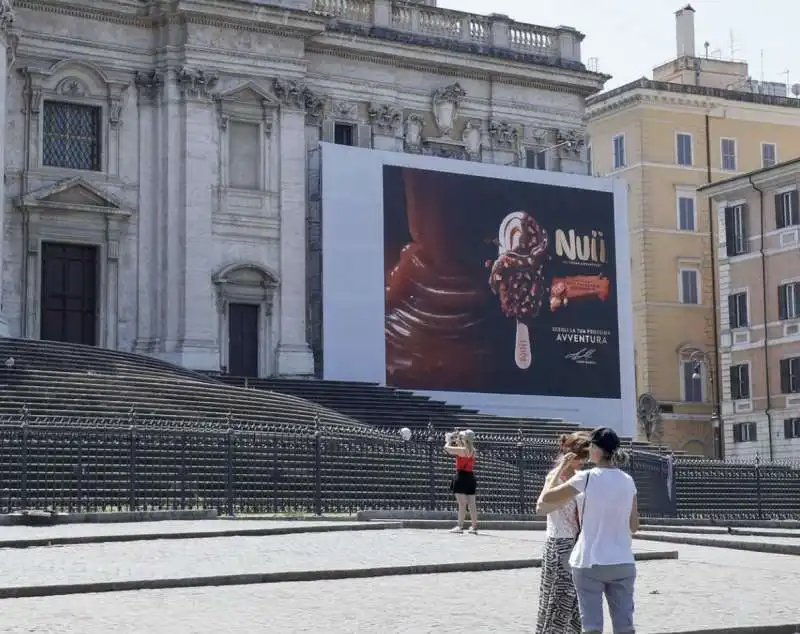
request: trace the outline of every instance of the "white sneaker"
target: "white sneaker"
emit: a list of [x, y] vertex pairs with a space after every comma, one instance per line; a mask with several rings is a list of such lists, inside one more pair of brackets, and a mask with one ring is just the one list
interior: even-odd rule
[[463, 529], [457, 526], [452, 529], [448, 532], [455, 534], [461, 534], [463, 533]]
[[478, 530], [475, 528], [470, 528], [468, 531], [468, 533], [474, 535], [478, 535]]

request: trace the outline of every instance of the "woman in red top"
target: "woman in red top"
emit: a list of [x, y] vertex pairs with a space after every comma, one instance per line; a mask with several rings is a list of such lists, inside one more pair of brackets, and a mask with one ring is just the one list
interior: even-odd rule
[[458, 519], [457, 526], [450, 532], [461, 534], [463, 530], [467, 506], [469, 506], [471, 525], [469, 533], [477, 535], [476, 481], [474, 470], [476, 454], [474, 446], [474, 433], [471, 429], [458, 432], [453, 432], [445, 435], [446, 444], [444, 448], [445, 452], [456, 457], [456, 475], [451, 484], [451, 490], [455, 495], [458, 505]]

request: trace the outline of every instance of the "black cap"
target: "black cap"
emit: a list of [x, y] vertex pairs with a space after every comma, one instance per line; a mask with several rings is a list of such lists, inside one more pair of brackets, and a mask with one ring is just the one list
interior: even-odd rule
[[591, 435], [591, 443], [598, 447], [608, 454], [613, 454], [620, 446], [620, 439], [614, 430], [606, 427], [602, 427], [594, 430]]

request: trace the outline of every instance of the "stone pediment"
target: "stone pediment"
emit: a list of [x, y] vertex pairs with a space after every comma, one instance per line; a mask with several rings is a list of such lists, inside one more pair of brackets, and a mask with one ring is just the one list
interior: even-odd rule
[[235, 104], [264, 107], [278, 107], [278, 102], [274, 96], [267, 92], [261, 86], [251, 81], [218, 95], [217, 99], [224, 102]]
[[32, 192], [23, 199], [22, 206], [33, 209], [48, 209], [70, 211], [82, 211], [125, 216], [130, 216], [130, 211], [113, 195], [103, 191], [80, 177], [73, 177], [39, 189]]

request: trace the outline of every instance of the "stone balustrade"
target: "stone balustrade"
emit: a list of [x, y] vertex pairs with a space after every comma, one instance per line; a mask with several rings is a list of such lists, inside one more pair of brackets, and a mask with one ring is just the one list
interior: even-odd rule
[[313, 11], [336, 18], [342, 21], [368, 25], [431, 37], [451, 40], [498, 49], [508, 49], [519, 53], [559, 59], [575, 63], [581, 61], [581, 42], [583, 35], [574, 29], [567, 27], [552, 28], [516, 22], [504, 15], [494, 14], [484, 16], [399, 0], [311, 0]]

